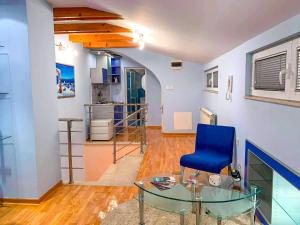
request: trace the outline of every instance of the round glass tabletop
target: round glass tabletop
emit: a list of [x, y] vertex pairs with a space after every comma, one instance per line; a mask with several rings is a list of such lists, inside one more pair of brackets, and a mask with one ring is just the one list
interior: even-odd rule
[[[230, 176], [225, 175], [209, 174], [205, 172], [201, 172], [197, 175], [189, 173], [185, 174], [182, 183], [180, 179], [180, 175], [176, 174], [164, 174], [157, 176], [143, 179], [134, 183], [137, 187], [141, 189], [147, 193], [147, 198], [155, 198], [159, 197], [176, 201], [187, 202], [216, 203], [223, 203], [236, 201], [244, 199], [249, 199], [259, 194], [262, 190], [260, 187], [252, 186], [243, 180], [237, 182]], [[214, 178], [215, 183], [216, 182], [220, 184], [218, 186], [214, 186], [209, 182], [209, 178]], [[214, 177], [209, 177], [213, 175]]]

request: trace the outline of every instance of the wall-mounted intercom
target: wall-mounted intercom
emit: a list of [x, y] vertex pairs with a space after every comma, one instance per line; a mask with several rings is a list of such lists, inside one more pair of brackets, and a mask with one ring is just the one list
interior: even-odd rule
[[227, 81], [227, 87], [226, 96], [226, 100], [232, 101], [232, 97], [233, 83], [233, 76], [231, 75], [232, 76], [228, 76]]

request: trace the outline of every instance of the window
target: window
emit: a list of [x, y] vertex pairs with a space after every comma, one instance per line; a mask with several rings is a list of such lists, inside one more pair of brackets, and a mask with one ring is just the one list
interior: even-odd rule
[[300, 49], [298, 49], [297, 52], [297, 74], [296, 87], [296, 91], [300, 91]]
[[252, 84], [251, 88], [253, 96], [267, 97], [272, 98], [288, 100], [295, 100], [300, 101], [300, 38], [293, 40], [260, 52], [253, 54], [252, 63]]
[[206, 81], [206, 87], [205, 89], [209, 91], [213, 91], [217, 92], [218, 90], [218, 67], [216, 67], [205, 71]]

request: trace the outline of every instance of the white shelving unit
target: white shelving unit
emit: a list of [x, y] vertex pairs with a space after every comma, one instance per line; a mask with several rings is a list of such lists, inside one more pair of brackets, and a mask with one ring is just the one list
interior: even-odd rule
[[0, 52], [0, 167], [2, 168], [1, 172], [0, 187], [1, 187], [0, 198], [18, 198], [17, 181], [17, 166], [16, 153], [14, 144], [13, 133], [13, 113], [12, 102], [13, 100], [11, 92], [11, 83], [9, 57], [7, 53]]

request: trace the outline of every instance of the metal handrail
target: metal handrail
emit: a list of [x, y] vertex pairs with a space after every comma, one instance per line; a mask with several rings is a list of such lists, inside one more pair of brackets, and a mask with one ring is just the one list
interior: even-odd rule
[[[135, 110], [139, 108], [143, 108], [147, 107], [148, 104], [142, 103], [108, 103], [104, 104], [84, 104], [84, 108], [86, 108], [85, 114], [89, 114], [87, 115], [88, 121], [88, 125], [89, 129], [87, 131], [87, 140], [89, 140], [91, 139], [91, 135], [90, 128], [92, 127], [91, 123], [93, 115], [93, 108], [104, 107], [112, 107], [119, 106], [123, 107], [123, 110], [126, 107], [133, 107], [133, 110]], [[122, 125], [122, 122], [120, 122], [120, 119], [111, 118], [111, 115], [123, 115], [126, 113], [123, 111], [118, 111], [112, 110], [114, 111], [104, 112], [106, 111], [101, 111], [101, 114], [103, 118], [107, 117], [109, 119], [113, 119], [115, 123], [117, 120], [118, 124], [117, 127], [125, 127], [129, 126], [127, 123], [127, 126], [119, 126]], [[129, 119], [127, 119], [127, 122], [132, 121]], [[131, 115], [130, 113], [129, 117]], [[133, 117], [132, 115], [131, 118]]]
[[85, 107], [92, 106], [107, 106], [105, 105], [109, 106], [114, 105], [115, 107], [115, 105], [130, 106], [145, 106], [148, 104], [142, 103], [108, 103], [104, 104], [84, 104]]
[[[101, 118], [105, 118], [114, 120], [112, 139], [113, 139], [113, 162], [116, 163], [116, 161], [122, 158], [124, 156], [117, 158], [117, 153], [121, 150], [130, 145], [140, 143], [141, 154], [144, 152], [144, 147], [146, 144], [146, 130], [145, 126], [147, 109], [148, 104], [140, 103], [129, 103], [131, 104], [123, 103], [109, 103], [107, 104], [85, 104], [84, 107], [87, 108], [86, 114], [87, 113], [89, 128], [87, 133], [88, 135], [88, 139], [91, 139], [92, 131], [91, 133], [93, 115], [94, 112], [93, 108], [103, 107], [103, 110], [97, 111], [97, 113], [101, 113]], [[126, 110], [128, 114], [129, 109], [132, 112], [124, 118], [121, 118], [124, 116], [120, 116], [120, 118], [116, 118], [114, 115], [125, 115]], [[124, 144], [123, 138], [128, 138], [128, 144], [120, 146], [118, 142], [123, 142]], [[114, 107], [112, 110], [107, 111], [106, 107]], [[131, 128], [135, 130], [129, 130], [126, 128]], [[119, 108], [115, 108], [114, 106], [119, 106]], [[122, 140], [117, 139], [120, 137]], [[126, 153], [127, 156], [131, 151], [128, 153]], [[139, 140], [136, 139], [139, 138]]]
[[73, 167], [72, 156], [73, 158], [72, 149], [72, 135], [71, 135], [73, 131], [71, 130], [72, 126], [72, 122], [82, 122], [83, 120], [84, 119], [74, 118], [59, 118], [59, 121], [62, 122], [67, 122], [67, 131], [59, 131], [62, 132], [67, 132], [67, 136], [68, 154], [69, 178], [69, 184], [73, 184], [74, 183], [73, 174]]
[[[133, 135], [139, 135], [140, 137], [140, 153], [143, 154], [144, 152], [144, 145], [146, 145], [146, 128], [145, 126], [147, 109], [147, 105], [145, 105], [145, 106], [137, 110], [120, 121], [115, 124], [113, 128], [113, 162], [114, 164], [119, 160], [125, 156], [136, 150], [138, 147], [134, 149], [117, 159], [117, 153], [121, 150], [133, 144], [133, 141], [131, 141], [127, 144], [117, 149], [117, 136], [121, 134], [122, 134], [122, 131], [126, 128], [125, 126], [121, 131], [117, 132], [117, 128], [122, 124], [124, 124], [129, 121], [133, 121], [129, 126], [126, 127], [133, 127], [131, 126], [130, 125], [135, 125], [137, 126], [132, 126], [136, 129], [134, 131], [127, 133], [128, 137], [130, 137]], [[140, 116], [135, 121], [131, 119], [138, 115]]]
[[115, 126], [117, 126], [123, 123], [127, 120], [135, 115], [138, 115], [136, 114], [143, 112], [141, 111], [145, 110], [145, 108], [142, 108], [138, 110], [128, 116], [114, 125]]

